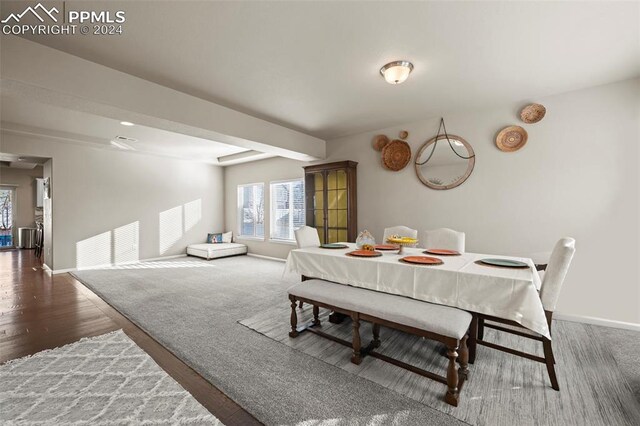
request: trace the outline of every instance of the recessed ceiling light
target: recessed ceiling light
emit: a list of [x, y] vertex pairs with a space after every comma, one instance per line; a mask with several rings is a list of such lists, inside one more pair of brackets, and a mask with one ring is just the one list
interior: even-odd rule
[[134, 126], [134, 123], [133, 123], [126, 121], [121, 121], [120, 124], [126, 126]]
[[405, 81], [414, 68], [413, 64], [411, 62], [404, 60], [397, 61], [391, 62], [383, 66], [380, 70], [381, 74], [389, 84], [399, 84]]

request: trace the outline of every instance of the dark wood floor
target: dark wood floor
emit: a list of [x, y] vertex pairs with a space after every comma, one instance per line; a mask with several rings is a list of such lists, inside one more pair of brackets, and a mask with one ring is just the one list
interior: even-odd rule
[[95, 336], [121, 329], [156, 361], [161, 367], [189, 392], [206, 408], [226, 425], [256, 425], [261, 423], [143, 331], [119, 313], [69, 274], [49, 276], [35, 258], [32, 250], [2, 250], [0, 254], [0, 363], [77, 341], [81, 338]]

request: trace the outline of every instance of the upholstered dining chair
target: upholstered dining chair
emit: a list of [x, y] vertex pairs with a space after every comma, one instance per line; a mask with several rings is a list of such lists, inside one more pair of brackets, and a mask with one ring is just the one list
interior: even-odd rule
[[428, 230], [423, 232], [422, 246], [428, 249], [431, 248], [454, 250], [463, 253], [465, 250], [465, 233], [446, 228], [437, 228], [439, 229]]
[[[298, 229], [294, 231], [296, 242], [298, 248], [313, 247], [318, 247], [321, 245], [318, 232], [316, 228], [311, 227], [307, 226], [303, 226]], [[303, 303], [301, 300], [299, 303], [299, 308], [303, 308]], [[302, 282], [309, 278], [302, 276]], [[314, 309], [318, 309], [315, 306]]]
[[551, 256], [551, 252], [538, 252], [534, 253], [531, 253], [521, 257], [526, 257], [531, 258], [542, 281]]
[[294, 231], [296, 242], [298, 248], [313, 247], [317, 247], [321, 245], [318, 233], [316, 229], [312, 227], [307, 226], [303, 226], [298, 229]]
[[398, 225], [393, 227], [385, 228], [383, 236], [383, 244], [387, 243], [387, 239], [393, 235], [398, 235], [402, 237], [408, 237], [416, 239], [418, 238], [418, 231], [405, 226]]
[[[546, 364], [553, 390], [560, 391], [555, 370], [555, 360], [552, 348], [552, 341], [542, 336], [526, 331], [517, 330], [523, 326], [515, 322], [498, 318], [477, 314], [478, 320], [477, 340], [474, 344], [479, 344]], [[544, 308], [550, 333], [552, 326], [552, 318], [563, 283], [575, 252], [575, 242], [574, 238], [564, 237], [557, 242], [552, 252], [543, 277], [539, 294]], [[483, 336], [485, 327], [531, 339], [541, 341], [543, 345], [544, 358], [538, 356], [484, 341]], [[503, 323], [517, 328], [506, 328], [494, 323]], [[485, 324], [485, 320], [491, 321]]]

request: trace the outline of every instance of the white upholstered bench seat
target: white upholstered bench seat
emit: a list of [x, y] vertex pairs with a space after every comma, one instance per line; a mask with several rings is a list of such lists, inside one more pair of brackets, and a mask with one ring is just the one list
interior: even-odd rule
[[[396, 295], [334, 283], [317, 279], [310, 279], [289, 288], [288, 292], [291, 305], [291, 330], [288, 335], [293, 339], [306, 330], [352, 348], [351, 362], [358, 365], [362, 362], [363, 356], [372, 356], [447, 385], [445, 400], [449, 405], [458, 406], [460, 390], [469, 373], [468, 365], [469, 353], [466, 343], [468, 338], [467, 332], [473, 318], [471, 314], [459, 309], [425, 302]], [[381, 345], [380, 332], [381, 325], [426, 338], [443, 342], [447, 348], [448, 367], [446, 377], [428, 371], [375, 351]], [[352, 322], [352, 339], [350, 343], [320, 330], [319, 307], [331, 309], [344, 315], [350, 315]], [[313, 304], [313, 321], [306, 326], [298, 327], [296, 302], [303, 302]], [[360, 321], [372, 322], [373, 341], [363, 349], [361, 342], [360, 328]], [[457, 361], [460, 365], [459, 369], [455, 368]]]
[[295, 285], [287, 291], [291, 295], [323, 303], [347, 310], [358, 312], [392, 322], [450, 337], [458, 340], [465, 336], [473, 316], [469, 313], [456, 308], [439, 305], [391, 294], [329, 282], [324, 280], [312, 279]]
[[247, 245], [236, 243], [216, 243], [214, 244], [204, 243], [202, 244], [192, 244], [187, 247], [187, 254], [207, 259], [213, 259], [223, 257], [246, 254], [247, 252]]

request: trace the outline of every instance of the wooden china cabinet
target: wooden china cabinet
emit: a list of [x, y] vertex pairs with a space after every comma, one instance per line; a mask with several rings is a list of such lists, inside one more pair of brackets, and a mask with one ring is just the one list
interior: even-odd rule
[[348, 242], [354, 242], [357, 237], [357, 187], [356, 174], [357, 162], [349, 161], [343, 161], [333, 163], [321, 164], [304, 167], [305, 173], [305, 190], [306, 224], [317, 229], [321, 243]]

